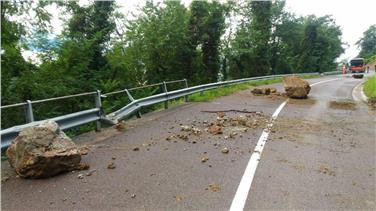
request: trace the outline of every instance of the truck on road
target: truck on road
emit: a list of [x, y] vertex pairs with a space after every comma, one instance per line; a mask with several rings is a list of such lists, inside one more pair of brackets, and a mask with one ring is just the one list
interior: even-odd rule
[[353, 75], [354, 78], [363, 78], [365, 71], [365, 63], [363, 58], [355, 58], [351, 60], [350, 61], [350, 71]]

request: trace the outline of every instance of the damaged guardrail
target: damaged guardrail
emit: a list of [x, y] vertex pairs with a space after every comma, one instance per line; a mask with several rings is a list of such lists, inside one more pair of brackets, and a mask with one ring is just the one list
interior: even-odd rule
[[[62, 130], [68, 129], [92, 122], [96, 122], [96, 128], [98, 131], [101, 127], [101, 122], [115, 124], [122, 120], [135, 114], [139, 117], [141, 117], [139, 110], [144, 107], [163, 102], [165, 103], [165, 108], [168, 109], [168, 101], [176, 98], [185, 97], [185, 100], [188, 101], [188, 96], [198, 92], [201, 92], [221, 87], [252, 81], [272, 79], [294, 75], [306, 75], [319, 74], [317, 73], [304, 73], [300, 74], [285, 74], [246, 78], [200, 85], [191, 87], [188, 87], [188, 83], [186, 79], [173, 81], [170, 81], [133, 88], [103, 94], [98, 90], [94, 92], [83, 93], [79, 94], [60, 97], [34, 101], [26, 101], [28, 102], [2, 106], [1, 105], [0, 109], [21, 106], [26, 106], [26, 110], [25, 114], [28, 123], [21, 125], [11, 127], [0, 131], [1, 139], [1, 148], [5, 148], [9, 146], [11, 142], [18, 134], [22, 129], [30, 126], [37, 125], [42, 121], [34, 121], [34, 118], [32, 108], [32, 104], [81, 96], [89, 95], [93, 95], [95, 100], [95, 108], [90, 109], [52, 118], [51, 119], [59, 124]], [[131, 102], [120, 109], [107, 115], [106, 116], [102, 108], [102, 98], [116, 93], [125, 93]], [[129, 91], [152, 86], [161, 86], [163, 93], [158, 94], [135, 100]], [[185, 88], [171, 91], [167, 91], [167, 84], [184, 82]]]

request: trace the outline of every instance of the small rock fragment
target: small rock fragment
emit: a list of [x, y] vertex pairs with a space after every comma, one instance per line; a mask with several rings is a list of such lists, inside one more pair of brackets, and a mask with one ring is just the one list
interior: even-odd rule
[[87, 174], [86, 172], [86, 176], [91, 176], [96, 170], [97, 169], [92, 169], [94, 170], [90, 170]]
[[212, 183], [214, 184], [209, 184], [209, 187], [211, 191], [216, 192], [220, 191], [220, 185], [216, 183]]
[[84, 177], [84, 175], [82, 174], [78, 174], [77, 178], [79, 179], [83, 179]]
[[1, 178], [1, 182], [5, 182], [10, 179], [9, 178], [8, 176], [4, 176]]
[[229, 149], [226, 147], [225, 147], [220, 151], [225, 154], [229, 153]]
[[277, 89], [275, 88], [268, 88], [270, 89], [270, 93], [277, 93]]
[[253, 93], [255, 95], [261, 95], [263, 92], [264, 91], [260, 88], [255, 88], [250, 92]]
[[179, 202], [183, 200], [183, 197], [179, 196], [175, 196], [176, 201], [177, 201]]
[[226, 114], [223, 112], [218, 112], [217, 115], [218, 117], [223, 118]]
[[139, 147], [135, 147], [131, 150], [135, 151], [139, 151]]
[[210, 159], [207, 157], [202, 157], [201, 160], [202, 163], [204, 163]]
[[194, 133], [193, 134], [199, 135], [197, 134], [201, 134], [201, 130], [195, 127], [194, 127], [190, 130]]
[[131, 197], [131, 198], [135, 198], [136, 196], [136, 194], [132, 194]]
[[89, 148], [86, 146], [81, 147], [79, 149], [79, 153], [82, 155], [87, 155], [89, 151]]
[[188, 136], [189, 135], [182, 134], [178, 134], [177, 137], [185, 141], [187, 141], [189, 139]]
[[192, 130], [192, 128], [191, 127], [186, 125], [182, 125], [181, 127], [181, 131], [185, 131], [188, 132]]
[[237, 132], [231, 132], [229, 136], [231, 138], [235, 138], [235, 137], [237, 134]]
[[109, 169], [115, 169], [116, 167], [115, 163], [114, 162], [110, 162], [107, 167]]
[[169, 141], [173, 139], [174, 138], [176, 137], [173, 135], [170, 136], [165, 139], [168, 141]]
[[210, 125], [209, 132], [210, 133], [215, 135], [219, 134], [222, 134], [223, 132], [223, 128], [220, 126], [216, 125], [212, 125], [211, 127]]
[[86, 170], [90, 168], [90, 165], [88, 165], [90, 164], [80, 163], [76, 169], [77, 170]]
[[126, 125], [123, 121], [115, 125], [115, 128], [119, 131], [124, 131], [126, 129]]

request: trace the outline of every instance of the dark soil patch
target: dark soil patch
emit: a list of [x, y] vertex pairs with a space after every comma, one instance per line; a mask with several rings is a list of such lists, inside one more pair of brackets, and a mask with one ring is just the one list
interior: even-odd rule
[[306, 99], [291, 99], [290, 98], [289, 103], [293, 104], [302, 105], [312, 105], [316, 103], [317, 101], [316, 99], [308, 98]]
[[329, 106], [330, 108], [334, 109], [351, 110], [356, 110], [356, 103], [351, 101], [330, 101]]
[[369, 107], [373, 110], [376, 110], [376, 98], [371, 98], [367, 101], [369, 102], [367, 103]]

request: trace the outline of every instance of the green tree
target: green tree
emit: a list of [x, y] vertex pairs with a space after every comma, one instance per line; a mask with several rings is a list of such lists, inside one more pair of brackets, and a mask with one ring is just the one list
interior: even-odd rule
[[334, 20], [329, 17], [331, 16], [326, 16], [318, 18], [311, 16], [306, 19], [304, 37], [302, 41], [301, 55], [298, 62], [297, 71], [300, 72], [322, 72], [327, 71], [334, 70], [337, 65], [334, 60], [343, 52], [341, 37], [342, 33], [339, 27], [335, 24]]
[[[33, 80], [37, 67], [23, 58], [22, 53], [27, 47], [22, 40], [29, 35], [26, 29], [26, 25], [34, 25], [36, 30], [41, 31], [46, 31], [50, 18], [50, 16], [43, 8], [48, 4], [44, 2], [40, 2], [33, 6], [32, 2], [6, 1], [1, 1], [1, 63], [2, 71], [1, 84], [2, 104], [9, 104], [31, 99], [36, 90], [33, 89], [34, 84]], [[35, 20], [29, 20], [26, 22], [16, 21], [14, 17], [20, 16], [26, 13], [31, 13], [33, 10]]]
[[223, 35], [225, 27], [225, 15], [227, 8], [227, 6], [214, 1], [210, 3], [206, 1], [194, 1], [190, 6], [190, 13], [187, 35], [187, 49], [185, 55], [186, 62], [184, 67], [187, 78], [192, 79], [199, 83], [203, 83], [214, 82], [218, 80], [218, 74], [220, 70], [220, 46], [221, 36]]
[[269, 45], [271, 37], [272, 6], [272, 1], [245, 1], [238, 5], [238, 10], [242, 18], [234, 39], [230, 44], [233, 48], [233, 52], [230, 58], [230, 75], [235, 78], [265, 75], [270, 72], [270, 47]]
[[376, 54], [376, 25], [372, 25], [363, 33], [363, 37], [357, 42], [357, 44], [361, 49], [361, 50], [358, 56], [361, 57], [367, 58], [372, 56]]
[[253, 52], [254, 56], [254, 61], [253, 65], [255, 66], [254, 73], [256, 76], [269, 74], [270, 70], [270, 49], [269, 42], [271, 37], [272, 5], [272, 1], [251, 1], [251, 10], [252, 14], [251, 29], [251, 40], [254, 44]]
[[126, 42], [126, 46], [125, 55], [134, 58], [131, 69], [137, 69], [145, 73], [145, 82], [149, 83], [160, 82], [166, 80], [180, 79], [184, 76], [182, 67], [184, 56], [184, 50], [186, 46], [186, 42], [187, 12], [185, 7], [179, 1], [171, 1], [165, 2], [165, 7], [161, 7], [151, 1], [147, 1], [138, 18], [128, 23], [128, 29], [125, 36]]

